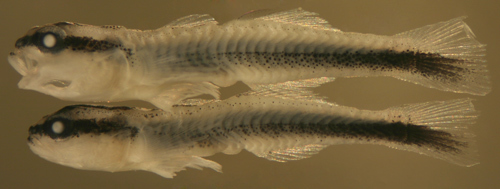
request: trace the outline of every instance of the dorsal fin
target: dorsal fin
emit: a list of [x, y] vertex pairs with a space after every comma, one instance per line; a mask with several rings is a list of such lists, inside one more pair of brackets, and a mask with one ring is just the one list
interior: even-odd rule
[[163, 27], [168, 28], [189, 27], [195, 27], [210, 24], [218, 24], [218, 23], [214, 18], [207, 14], [193, 14], [195, 15], [191, 15], [183, 17], [171, 22], [165, 26]]
[[245, 13], [239, 17], [238, 16], [238, 20], [252, 20], [267, 16], [281, 12], [282, 11], [279, 11], [271, 9], [259, 9], [257, 10], [252, 10], [248, 12]]
[[322, 77], [318, 78], [307, 79], [294, 81], [288, 81], [280, 83], [272, 84], [250, 84], [249, 87], [253, 90], [247, 94], [251, 95], [270, 96], [288, 99], [310, 100], [315, 101], [323, 102], [325, 97], [318, 96], [308, 89], [309, 88], [317, 87], [323, 84], [334, 81], [335, 78], [331, 77]]
[[256, 156], [260, 157], [265, 158], [272, 161], [284, 162], [292, 160], [299, 160], [311, 157], [311, 156], [316, 154], [327, 146], [328, 145], [314, 144], [310, 144], [302, 146], [298, 146], [290, 148], [276, 150], [265, 152], [259, 153], [255, 153]]
[[290, 10], [278, 12], [269, 10], [260, 10], [252, 11], [241, 16], [238, 20], [259, 20], [272, 21], [281, 23], [298, 25], [306, 27], [312, 27], [310, 28], [329, 30], [340, 31], [340, 30], [332, 27], [325, 19], [318, 17], [318, 13], [306, 11], [300, 8]]

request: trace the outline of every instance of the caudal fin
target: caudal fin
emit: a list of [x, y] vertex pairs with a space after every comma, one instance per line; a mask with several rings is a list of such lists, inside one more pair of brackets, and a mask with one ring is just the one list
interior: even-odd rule
[[450, 101], [438, 102], [431, 102], [401, 106], [388, 109], [390, 115], [387, 120], [399, 121], [406, 123], [410, 126], [416, 126], [415, 129], [408, 128], [406, 143], [393, 143], [387, 146], [404, 150], [413, 151], [425, 155], [445, 160], [458, 165], [469, 167], [480, 163], [477, 159], [477, 151], [474, 139], [475, 135], [467, 131], [467, 126], [474, 124], [477, 118], [477, 114], [470, 99], [459, 99]]
[[451, 20], [423, 27], [395, 35], [397, 37], [409, 42], [419, 56], [415, 61], [415, 71], [420, 73], [403, 76], [396, 76], [400, 79], [412, 82], [436, 89], [461, 93], [467, 93], [475, 95], [485, 95], [490, 92], [491, 88], [490, 80], [487, 73], [485, 54], [485, 49], [486, 45], [479, 43], [475, 38], [475, 36], [469, 27], [463, 20], [466, 17], [459, 17]]

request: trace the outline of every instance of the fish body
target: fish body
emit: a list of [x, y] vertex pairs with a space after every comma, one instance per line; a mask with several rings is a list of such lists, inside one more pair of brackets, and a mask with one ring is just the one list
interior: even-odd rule
[[484, 56], [485, 46], [477, 41], [473, 33], [461, 17], [390, 36], [344, 32], [332, 27], [315, 13], [298, 9], [289, 11], [265, 14], [259, 12], [247, 14], [238, 19], [220, 25], [209, 15], [193, 15], [181, 18], [157, 30], [136, 30], [118, 26], [96, 26], [66, 22], [56, 23], [34, 28], [16, 42], [16, 50], [9, 55], [9, 62], [23, 77], [19, 84], [20, 88], [34, 90], [66, 100], [79, 101], [117, 101], [138, 99], [150, 102], [162, 109], [167, 109], [184, 99], [202, 94], [209, 94], [218, 99], [218, 87], [227, 87], [240, 80], [252, 88], [259, 85], [323, 77], [348, 77], [387, 76], [446, 91], [484, 95], [491, 89]]
[[291, 99], [268, 96], [244, 94], [225, 100], [174, 106], [171, 111], [155, 110], [140, 108], [81, 105], [68, 106], [51, 115], [45, 117], [29, 129], [28, 144], [33, 152], [43, 158], [56, 163], [79, 169], [109, 171], [145, 170], [153, 172], [167, 178], [172, 178], [176, 173], [188, 167], [195, 168], [207, 167], [221, 172], [221, 164], [203, 158], [217, 153], [236, 154], [242, 150], [246, 150], [260, 157], [279, 162], [308, 158], [329, 145], [348, 144], [376, 144], [398, 149], [412, 151], [464, 166], [476, 165], [473, 136], [465, 130], [466, 126], [473, 123], [476, 118], [474, 108], [469, 99], [464, 99], [441, 102], [432, 102], [399, 106], [379, 111], [360, 110], [318, 101]]

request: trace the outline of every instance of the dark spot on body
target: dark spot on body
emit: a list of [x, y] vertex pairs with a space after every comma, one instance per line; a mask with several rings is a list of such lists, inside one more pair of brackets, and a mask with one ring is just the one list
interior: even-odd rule
[[[42, 124], [31, 126], [29, 129], [30, 136], [34, 134], [46, 135], [54, 139], [62, 139], [74, 136], [78, 137], [83, 134], [100, 135], [105, 134], [114, 135], [118, 133], [126, 134], [126, 137], [135, 138], [139, 131], [136, 127], [129, 127], [125, 121], [113, 120], [101, 119], [103, 120], [91, 119], [85, 119], [71, 120], [59, 117], [55, 117], [57, 118], [49, 119]], [[63, 132], [59, 133], [54, 133], [52, 129], [52, 125], [56, 122], [61, 122], [64, 126]]]
[[125, 28], [123, 26], [113, 25], [105, 25], [101, 26], [101, 28], [110, 29], [117, 30], [115, 29], [120, 29]]
[[71, 36], [67, 36], [64, 40], [64, 44], [66, 48], [75, 50], [80, 51], [90, 52], [103, 51], [114, 49], [116, 44], [108, 41], [102, 40], [96, 40], [92, 38], [88, 37]]
[[[120, 115], [124, 115], [124, 111], [134, 110], [134, 108], [122, 106], [112, 107], [104, 106], [82, 105], [74, 105], [70, 106], [67, 106], [58, 111], [51, 116], [46, 116], [46, 119], [43, 123], [32, 126], [29, 130], [30, 135], [35, 134], [45, 135], [55, 139], [61, 139], [75, 136], [78, 137], [83, 134], [90, 134], [94, 136], [104, 134], [127, 137], [134, 138], [139, 133], [138, 128], [129, 126], [126, 119], [118, 118]], [[70, 115], [70, 117], [86, 114], [89, 110], [95, 113], [110, 111], [115, 111], [113, 115], [118, 117], [109, 116], [111, 117], [99, 119], [95, 118], [81, 119], [76, 118], [70, 119], [60, 115]], [[62, 132], [54, 132], [52, 126], [58, 121], [63, 127]]]

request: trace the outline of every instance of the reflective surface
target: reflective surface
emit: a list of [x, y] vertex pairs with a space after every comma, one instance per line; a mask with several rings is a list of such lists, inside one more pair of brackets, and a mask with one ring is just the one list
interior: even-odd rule
[[[152, 1], [120, 1], [121, 3], [88, 0], [80, 3], [61, 1], [24, 1], [0, 2], [0, 19], [2, 24], [0, 54], [1, 87], [0, 125], [2, 129], [0, 133], [0, 183], [6, 188], [69, 188], [109, 187], [118, 188], [284, 188], [489, 188], [500, 185], [500, 165], [498, 161], [500, 138], [498, 109], [499, 105], [499, 65], [500, 56], [499, 35], [500, 2], [492, 1], [397, 1], [295, 1], [259, 0], [242, 2], [233, 0], [217, 1], [174, 1], [159, 3]], [[177, 18], [192, 14], [208, 13], [222, 23], [255, 9], [271, 8], [288, 9], [300, 6], [309, 11], [317, 12], [335, 27], [345, 31], [390, 35], [464, 15], [470, 16], [465, 20], [475, 33], [479, 42], [487, 44], [487, 57], [493, 84], [493, 91], [484, 97], [438, 91], [390, 78], [363, 78], [339, 79], [315, 90], [333, 102], [362, 109], [382, 109], [403, 104], [470, 97], [476, 99], [475, 104], [481, 115], [476, 125], [471, 129], [477, 136], [481, 164], [470, 168], [460, 167], [443, 161], [409, 152], [394, 150], [382, 146], [364, 145], [353, 145], [331, 146], [309, 159], [285, 163], [272, 162], [245, 152], [235, 155], [220, 154], [207, 158], [218, 162], [224, 167], [222, 174], [207, 169], [202, 171], [191, 169], [181, 172], [173, 180], [165, 179], [154, 174], [141, 171], [113, 173], [77, 170], [51, 163], [40, 158], [31, 152], [26, 143], [28, 128], [42, 117], [74, 102], [63, 101], [32, 91], [21, 90], [16, 87], [21, 76], [7, 63], [6, 57], [14, 47], [14, 42], [33, 26], [60, 21], [70, 21], [98, 25], [122, 25], [128, 28], [153, 29], [160, 27]], [[221, 89], [223, 99], [249, 89], [242, 85]], [[112, 103], [118, 105], [153, 107], [149, 104], [135, 101], [131, 102]]]

